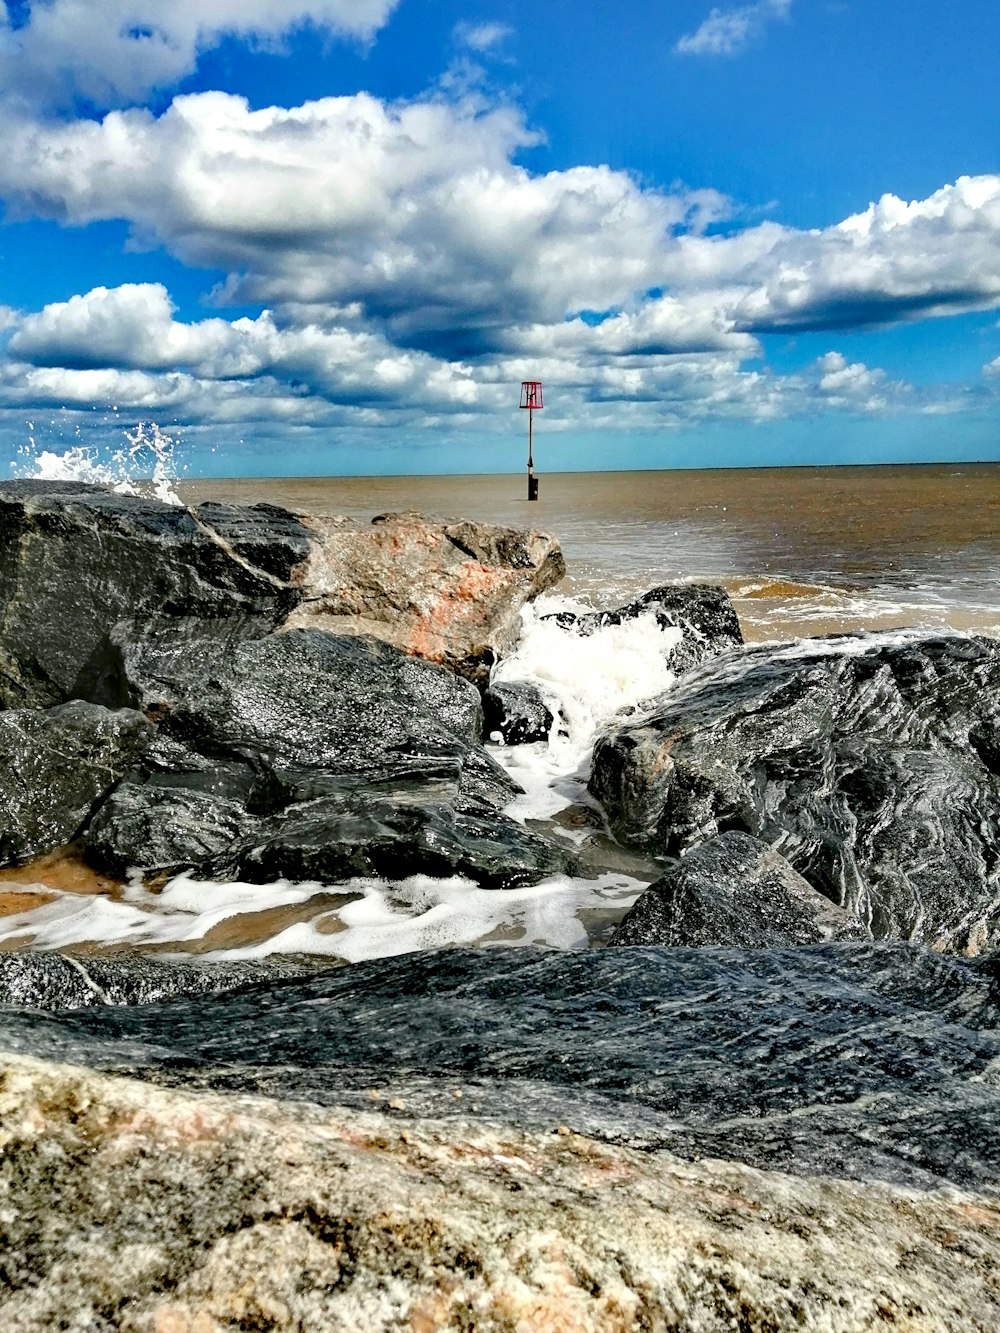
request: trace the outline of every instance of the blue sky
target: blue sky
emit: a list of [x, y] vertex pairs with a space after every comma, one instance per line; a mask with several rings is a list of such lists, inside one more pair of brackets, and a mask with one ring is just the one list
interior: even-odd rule
[[590, 1], [286, 0], [0, 0], [0, 450], [8, 466], [25, 448], [119, 447], [124, 429], [153, 420], [176, 437], [192, 474], [504, 471], [523, 467], [523, 425], [516, 408], [520, 378], [542, 378], [547, 394], [535, 455], [540, 469], [1000, 459], [1000, 5], [988, 0], [947, 7], [925, 0]]

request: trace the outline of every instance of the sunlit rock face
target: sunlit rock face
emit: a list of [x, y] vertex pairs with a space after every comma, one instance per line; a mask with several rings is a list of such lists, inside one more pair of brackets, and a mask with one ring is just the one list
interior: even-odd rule
[[795, 647], [754, 649], [700, 666], [641, 718], [616, 725], [596, 746], [590, 786], [621, 839], [674, 856], [727, 829], [747, 832], [775, 848], [810, 884], [858, 919], [875, 938], [906, 938], [944, 949], [974, 953], [1000, 945], [1000, 642], [954, 637], [841, 640]]
[[100, 487], [74, 482], [14, 481], [0, 483], [0, 699], [8, 707], [48, 707], [76, 696], [118, 707], [125, 702], [115, 681], [115, 655], [108, 650], [107, 636], [117, 624], [126, 637], [157, 627], [180, 636], [199, 623], [228, 627], [232, 634], [258, 635], [280, 626], [302, 595], [289, 582], [293, 567], [308, 551], [308, 537], [295, 517], [267, 505], [241, 510], [226, 506], [207, 506], [225, 535], [187, 509], [155, 500], [115, 494]]
[[337, 519], [302, 517], [312, 539], [309, 556], [295, 574], [304, 599], [289, 621], [289, 626], [313, 626], [341, 633], [374, 635], [413, 655], [450, 667], [484, 687], [492, 664], [516, 642], [520, 607], [563, 577], [566, 568], [556, 539], [539, 532], [471, 522], [436, 523], [415, 514], [387, 514], [365, 528]]
[[18, 1333], [46, 1333], [55, 1327], [120, 1329], [132, 1333], [199, 1333], [230, 1328], [399, 1330], [689, 1330], [696, 1333], [805, 1327], [841, 1331], [897, 1325], [915, 1331], [997, 1327], [1000, 1297], [995, 1281], [1000, 1215], [994, 1203], [958, 1191], [924, 1196], [887, 1187], [795, 1178], [718, 1161], [683, 1162], [663, 1152], [640, 1153], [580, 1136], [565, 1126], [530, 1133], [494, 1122], [405, 1120], [394, 1110], [355, 1112], [162, 1089], [69, 1067], [7, 1057], [0, 1072], [0, 1274], [0, 1314]]

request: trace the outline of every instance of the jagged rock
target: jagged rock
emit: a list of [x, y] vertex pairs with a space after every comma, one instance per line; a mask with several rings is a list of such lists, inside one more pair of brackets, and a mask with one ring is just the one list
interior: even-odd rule
[[120, 874], [129, 867], [168, 873], [184, 867], [212, 876], [240, 874], [253, 879], [295, 876], [334, 882], [359, 874], [466, 873], [496, 886], [539, 878], [566, 865], [564, 856], [505, 817], [499, 809], [520, 790], [479, 744], [483, 723], [479, 694], [470, 683], [443, 668], [417, 660], [380, 641], [302, 629], [236, 644], [203, 639], [196, 650], [156, 638], [121, 648], [122, 669], [131, 691], [161, 719], [156, 744], [104, 807], [87, 835], [87, 857], [95, 866]]
[[720, 1161], [682, 1162], [665, 1153], [637, 1153], [570, 1132], [526, 1133], [501, 1124], [401, 1122], [392, 1111], [357, 1112], [181, 1092], [13, 1057], [0, 1075], [0, 1110], [4, 1147], [0, 1162], [0, 1311], [5, 1327], [25, 1333], [106, 1328], [128, 1333], [198, 1333], [227, 1328], [294, 1330], [549, 1330], [683, 1329], [697, 1333], [807, 1328], [842, 1333], [893, 1325], [918, 1333], [995, 1329], [1000, 1321], [996, 1274], [1000, 1214], [994, 1201], [971, 1193], [925, 1194], [833, 1180], [797, 1180]]
[[861, 939], [865, 935], [859, 923], [810, 886], [784, 859], [757, 839], [738, 832], [726, 832], [695, 847], [646, 890], [628, 912], [608, 942], [613, 946], [659, 945], [696, 947], [711, 946], [750, 948], [815, 944], [829, 940]]
[[445, 665], [485, 687], [491, 664], [517, 640], [520, 607], [565, 575], [565, 565], [556, 540], [541, 533], [472, 522], [434, 523], [414, 514], [386, 514], [364, 529], [337, 519], [303, 516], [302, 521], [313, 537], [312, 551], [297, 575], [305, 599], [288, 620], [289, 627], [316, 626], [338, 633], [374, 635], [413, 655]]
[[875, 937], [928, 941], [936, 948], [974, 953], [1000, 945], [1000, 784], [991, 746], [1000, 713], [1000, 642], [956, 637], [862, 640], [749, 650], [738, 657], [705, 664], [638, 721], [621, 723], [597, 743], [590, 784], [620, 838], [672, 856], [728, 828], [748, 832], [772, 845], [814, 887], [859, 919]]
[[130, 710], [111, 711], [78, 700], [45, 711], [15, 710], [0, 712], [0, 865], [18, 864], [68, 844], [94, 807], [134, 763], [149, 742], [153, 728], [141, 714]]
[[109, 632], [120, 622], [126, 637], [159, 625], [177, 633], [190, 625], [226, 623], [234, 633], [259, 634], [279, 626], [302, 595], [284, 576], [304, 554], [309, 541], [297, 519], [267, 505], [241, 510], [226, 506], [207, 506], [207, 517], [220, 523], [220, 531], [187, 509], [144, 498], [123, 496], [83, 483], [15, 481], [0, 483], [0, 699], [6, 707], [46, 707], [79, 696], [103, 702], [91, 686], [103, 673]]
[[582, 635], [591, 635], [595, 630], [611, 625], [619, 625], [643, 615], [652, 614], [661, 630], [680, 630], [682, 637], [670, 654], [670, 666], [679, 673], [706, 659], [743, 644], [743, 636], [736, 613], [726, 590], [720, 586], [705, 584], [675, 584], [653, 588], [623, 607], [579, 615], [571, 612], [558, 612], [549, 617], [564, 627]]
[[498, 732], [507, 745], [523, 744], [546, 740], [554, 723], [554, 717], [537, 686], [528, 681], [494, 681], [483, 694], [484, 728], [487, 738]]
[[147, 1004], [169, 996], [210, 994], [255, 984], [262, 981], [303, 975], [308, 969], [292, 963], [268, 959], [207, 964], [161, 960], [154, 957], [135, 954], [78, 958], [57, 953], [0, 952], [0, 1004], [38, 1010], [71, 1010], [99, 1005], [128, 1005]]

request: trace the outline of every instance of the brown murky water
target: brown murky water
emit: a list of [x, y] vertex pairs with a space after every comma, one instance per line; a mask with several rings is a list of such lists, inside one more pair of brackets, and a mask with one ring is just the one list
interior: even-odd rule
[[723, 582], [734, 596], [748, 639], [766, 639], [860, 629], [949, 627], [1000, 635], [1000, 464], [966, 465], [561, 474], [542, 477], [539, 502], [528, 504], [524, 478], [508, 476], [310, 479], [248, 479], [186, 483], [185, 498], [277, 503], [301, 512], [343, 513], [360, 519], [397, 509], [542, 527], [559, 537], [570, 569], [565, 589], [608, 604], [665, 581], [701, 577]]

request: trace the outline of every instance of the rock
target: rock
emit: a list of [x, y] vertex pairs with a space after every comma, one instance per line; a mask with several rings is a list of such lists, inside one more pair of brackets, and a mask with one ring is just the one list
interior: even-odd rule
[[483, 694], [484, 731], [487, 738], [498, 732], [506, 744], [513, 745], [547, 740], [554, 723], [554, 716], [546, 704], [538, 687], [528, 681], [494, 681]]
[[261, 825], [223, 858], [223, 865], [242, 881], [268, 883], [280, 878], [336, 884], [360, 875], [399, 879], [420, 873], [435, 876], [465, 875], [488, 889], [513, 888], [568, 869], [567, 856], [488, 804], [456, 800], [450, 785], [442, 784], [438, 803], [429, 790], [363, 790], [292, 805]]
[[288, 627], [316, 626], [340, 634], [371, 634], [411, 654], [446, 666], [485, 687], [491, 664], [517, 641], [520, 607], [564, 576], [565, 566], [557, 541], [544, 534], [472, 522], [434, 523], [415, 514], [386, 514], [364, 529], [340, 519], [302, 518], [312, 537], [311, 553], [296, 576], [305, 597], [288, 621]]
[[299, 629], [252, 642], [201, 641], [196, 651], [155, 638], [122, 649], [122, 668], [131, 692], [161, 719], [156, 744], [105, 806], [86, 837], [90, 863], [120, 875], [129, 866], [168, 874], [185, 867], [209, 876], [302, 877], [334, 883], [357, 874], [468, 873], [492, 886], [537, 879], [567, 865], [563, 855], [504, 816], [500, 809], [520, 790], [478, 743], [483, 724], [479, 694], [471, 684], [441, 667], [417, 660], [377, 640]]
[[624, 918], [608, 943], [613, 946], [659, 945], [696, 947], [713, 946], [748, 948], [817, 944], [832, 939], [861, 939], [865, 935], [859, 923], [815, 890], [780, 856], [759, 840], [738, 832], [726, 832], [693, 848], [643, 893]]
[[1000, 946], [1000, 789], [990, 741], [1000, 717], [1000, 642], [954, 636], [845, 640], [779, 648], [760, 648], [697, 668], [678, 689], [663, 696], [643, 718], [618, 725], [596, 745], [589, 790], [602, 802], [618, 837], [672, 856], [727, 829], [747, 832], [771, 845], [814, 887], [861, 921], [874, 937], [924, 941], [936, 948], [973, 953]]
[[683, 1328], [693, 1333], [813, 1328], [839, 1333], [894, 1324], [919, 1333], [948, 1329], [990, 1330], [1000, 1322], [996, 1272], [1000, 1209], [975, 1193], [928, 1195], [830, 1180], [796, 1180], [719, 1161], [682, 1162], [664, 1153], [636, 1153], [570, 1133], [526, 1133], [501, 1124], [407, 1122], [390, 1112], [352, 1112], [162, 1089], [71, 1068], [10, 1057], [0, 1079], [0, 1121], [3, 1127], [0, 1308], [6, 1328], [45, 1333], [54, 1328], [114, 1328], [126, 1333], [199, 1333], [226, 1328], [366, 1330], [607, 1330]]
[[144, 498], [123, 496], [83, 483], [0, 482], [0, 702], [7, 707], [46, 707], [78, 696], [104, 703], [97, 686], [106, 670], [107, 635], [120, 623], [125, 638], [158, 626], [176, 633], [195, 624], [227, 625], [234, 634], [260, 634], [281, 625], [302, 594], [285, 579], [309, 547], [305, 529], [291, 516], [266, 505], [244, 510], [207, 505], [205, 520], [183, 508]]
[[78, 958], [57, 953], [0, 952], [0, 1004], [38, 1010], [70, 1010], [101, 1005], [147, 1004], [169, 996], [209, 994], [307, 973], [307, 969], [294, 964], [267, 959], [242, 962], [198, 963], [170, 961], [134, 954]]
[[689, 1158], [719, 1156], [771, 1171], [890, 1182], [911, 1189], [954, 1187], [1000, 1196], [994, 1165], [1000, 1152], [997, 1092], [1000, 1081], [1000, 992], [997, 960], [963, 960], [904, 944], [832, 943], [804, 948], [440, 949], [344, 966], [212, 995], [181, 995], [137, 1007], [100, 1005], [71, 1012], [42, 1014], [0, 1007], [0, 1049], [186, 1087], [288, 1098], [294, 1102], [366, 1108], [375, 1088], [411, 1116], [450, 1120], [472, 1112], [533, 1131], [567, 1124], [577, 1131], [648, 1152], [665, 1149]]
[[67, 844], [124, 773], [131, 768], [149, 742], [153, 729], [142, 715], [129, 709], [115, 712], [93, 705], [75, 701], [45, 711], [13, 710], [0, 713], [0, 865], [18, 864]]
[[743, 644], [743, 638], [738, 619], [728, 594], [723, 587], [706, 584], [677, 584], [657, 586], [623, 607], [580, 615], [570, 612], [557, 612], [551, 617], [564, 627], [588, 636], [597, 629], [610, 625], [619, 625], [643, 615], [653, 614], [660, 630], [679, 630], [682, 637], [670, 654], [670, 663], [675, 672], [683, 671], [706, 659]]

